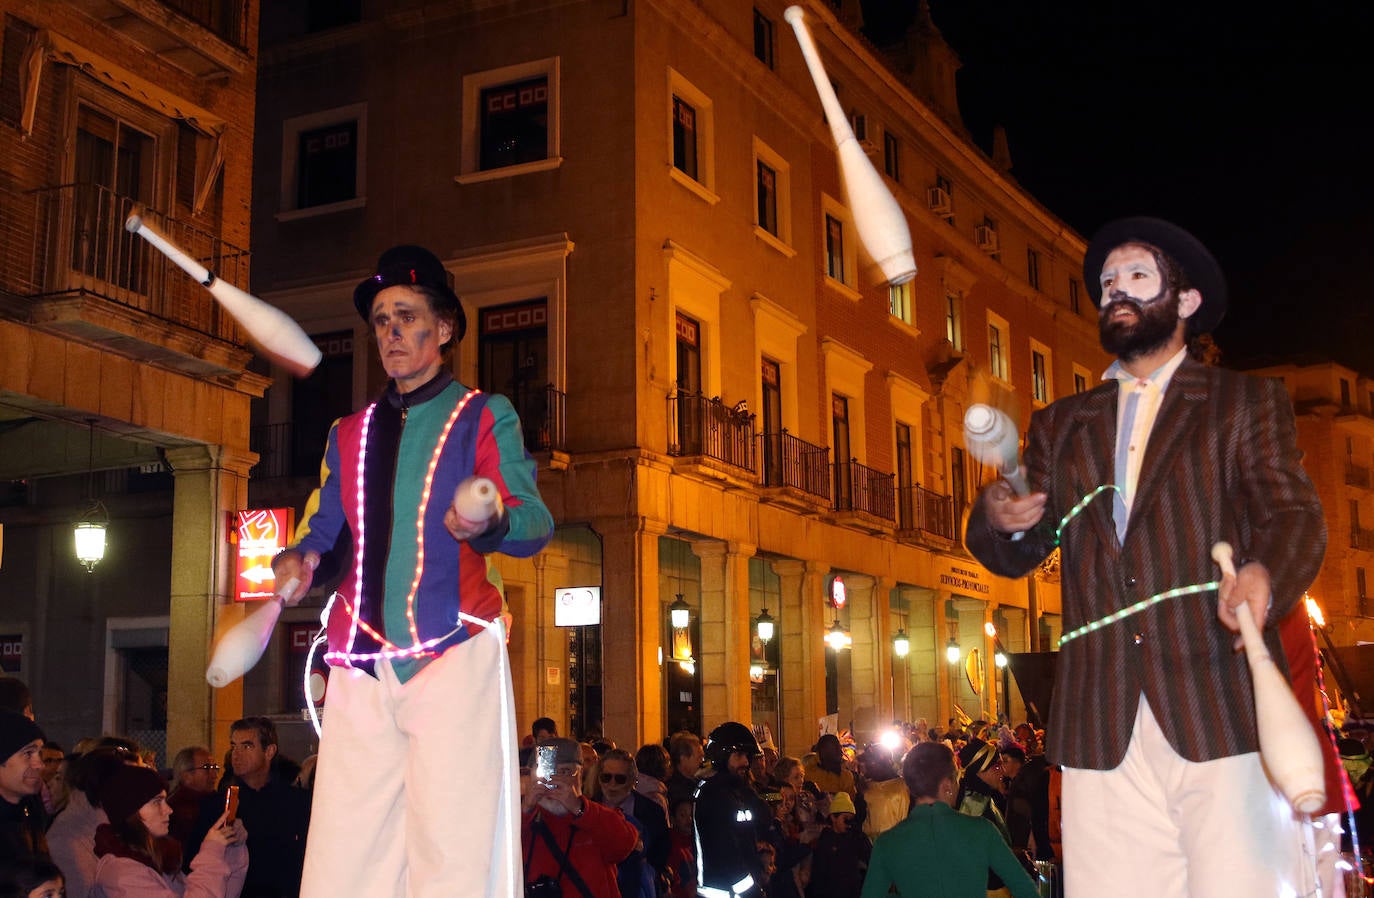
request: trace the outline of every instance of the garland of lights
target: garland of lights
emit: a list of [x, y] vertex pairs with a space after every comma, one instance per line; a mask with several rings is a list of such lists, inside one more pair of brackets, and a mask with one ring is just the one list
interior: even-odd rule
[[[343, 601], [343, 606], [350, 619], [350, 630], [347, 650], [326, 652], [325, 661], [341, 661], [351, 667], [352, 662], [433, 656], [431, 649], [463, 629], [463, 623], [442, 636], [420, 641], [414, 608], [423, 571], [425, 552], [425, 520], [437, 466], [453, 427], [467, 404], [479, 391], [470, 389], [456, 405], [446, 421], [433, 449], [426, 473], [416, 521], [417, 547], [415, 570], [406, 599], [406, 615], [412, 639], [412, 646], [403, 648], [392, 642], [361, 618], [362, 600], [355, 606], [336, 592], [331, 598], [326, 613], [336, 597]], [[364, 475], [370, 426], [376, 403], [365, 410], [360, 438], [356, 480], [356, 514], [357, 524], [355, 562], [355, 585], [360, 590], [363, 582], [364, 528], [366, 501]], [[382, 647], [381, 651], [355, 654], [352, 650], [359, 627]], [[459, 612], [460, 621], [469, 620], [485, 626], [489, 623]]]

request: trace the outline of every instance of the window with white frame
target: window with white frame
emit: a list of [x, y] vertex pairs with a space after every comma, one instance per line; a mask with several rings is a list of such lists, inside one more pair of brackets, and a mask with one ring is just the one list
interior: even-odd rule
[[1052, 372], [1052, 357], [1050, 349], [1039, 341], [1031, 340], [1031, 370], [1032, 398], [1034, 403], [1041, 405], [1047, 404], [1052, 401], [1053, 395]]
[[714, 193], [714, 108], [711, 99], [676, 71], [669, 68], [669, 125], [668, 134], [670, 153], [669, 170], [674, 179], [714, 205], [719, 199]]
[[889, 285], [889, 311], [891, 316], [909, 325], [914, 324], [913, 294], [912, 290], [913, 282], [907, 281], [896, 285]]
[[791, 246], [790, 166], [784, 158], [756, 136], [753, 140], [753, 153], [755, 184], [754, 222], [755, 234], [775, 249], [790, 257], [796, 253]]
[[560, 165], [560, 62], [558, 56], [465, 75], [462, 80], [462, 135], [459, 183], [468, 183], [553, 169]]
[[822, 193], [822, 246], [824, 250], [824, 271], [827, 283], [838, 288], [852, 299], [857, 300], [860, 296], [856, 289], [857, 275], [856, 235], [853, 230], [853, 220], [849, 210], [827, 195]]
[[1070, 310], [1075, 314], [1079, 314], [1081, 310], [1081, 286], [1079, 281], [1074, 278], [1070, 278], [1068, 295]]
[[754, 55], [770, 69], [774, 67], [774, 22], [756, 7], [753, 11], [753, 23]]
[[955, 351], [963, 352], [964, 342], [962, 322], [962, 294], [955, 290], [947, 290], [945, 298], [945, 309], [946, 337]]
[[898, 137], [890, 131], [884, 131], [884, 172], [894, 181], [900, 182], [900, 143]]
[[991, 375], [1003, 381], [1010, 381], [1009, 350], [1010, 330], [1005, 319], [989, 311], [987, 329], [989, 368]]
[[1091, 372], [1082, 365], [1075, 363], [1072, 367], [1074, 390], [1075, 394], [1085, 392], [1092, 387], [1094, 380]]
[[366, 201], [367, 104], [355, 104], [287, 119], [283, 122], [283, 137], [279, 220], [326, 213], [364, 206]]

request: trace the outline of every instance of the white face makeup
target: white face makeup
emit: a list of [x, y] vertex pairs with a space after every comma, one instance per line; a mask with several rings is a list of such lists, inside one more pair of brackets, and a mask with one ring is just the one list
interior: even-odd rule
[[379, 292], [372, 304], [371, 321], [382, 364], [388, 375], [395, 380], [400, 391], [408, 392], [421, 386], [437, 374], [443, 363], [442, 348], [452, 334], [452, 325], [432, 312], [428, 299], [423, 293], [408, 286], [391, 286]]
[[1112, 251], [1104, 262], [1100, 278], [1104, 307], [1108, 306], [1109, 299], [1120, 296], [1127, 297], [1141, 303], [1151, 302], [1162, 298], [1165, 291], [1164, 275], [1153, 253], [1140, 245], [1126, 244]]

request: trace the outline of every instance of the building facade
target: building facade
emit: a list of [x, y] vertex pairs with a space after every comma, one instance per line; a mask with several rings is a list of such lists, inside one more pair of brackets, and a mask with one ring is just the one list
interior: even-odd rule
[[[234, 324], [201, 288], [123, 227], [134, 209], [230, 282], [247, 288], [258, 3], [193, 0], [127, 3], [2, 0], [3, 45], [0, 49], [0, 484], [0, 630], [4, 672], [26, 679], [49, 737], [64, 742], [104, 732], [127, 732], [159, 751], [194, 743], [227, 745], [227, 725], [243, 711], [239, 686], [212, 693], [204, 678], [210, 633], [242, 610], [230, 608], [227, 513], [247, 503], [249, 404], [267, 388], [269, 378], [248, 369], [252, 355]], [[74, 557], [73, 523], [108, 523], [106, 556], [88, 570]]]
[[[455, 3], [281, 4], [263, 11], [253, 223], [255, 292], [301, 319], [327, 352], [321, 371], [301, 382], [278, 375], [254, 414], [253, 505], [303, 504], [330, 421], [370, 401], [384, 385], [373, 348], [350, 303], [351, 290], [388, 245], [419, 242], [445, 261], [470, 322], [452, 363], [458, 380], [514, 399], [559, 529], [552, 546], [531, 561], [498, 560], [515, 622], [510, 644], [521, 721], [547, 714], [575, 733], [597, 731], [634, 746], [684, 727], [704, 732], [727, 718], [768, 724], [786, 753], [807, 751], [826, 715], [864, 740], [893, 718], [1027, 715], [1019, 696], [1004, 696], [984, 624], [994, 623], [1008, 651], [1051, 646], [1058, 633], [1058, 591], [1052, 573], [1031, 583], [995, 579], [962, 549], [960, 531], [969, 499], [987, 477], [962, 445], [963, 409], [996, 390], [1014, 397], [1022, 426], [1035, 407], [1094, 384], [1104, 366], [1092, 307], [1079, 280], [1084, 242], [971, 143], [953, 97], [956, 59], [924, 12], [888, 54], [858, 35], [858, 4], [804, 3], [806, 17], [859, 140], [905, 211], [921, 273], [907, 286], [890, 289], [859, 243], [822, 111], [780, 2], [515, 2]], [[600, 589], [600, 625], [559, 628], [555, 617], [582, 594], [571, 588]], [[285, 649], [254, 676], [282, 678], [299, 666]], [[822, 639], [831, 628], [848, 633], [850, 646], [836, 651]], [[763, 643], [755, 624], [766, 610], [775, 634]], [[675, 629], [670, 609], [686, 604], [688, 626]], [[909, 655], [894, 651], [898, 631], [909, 638]]]

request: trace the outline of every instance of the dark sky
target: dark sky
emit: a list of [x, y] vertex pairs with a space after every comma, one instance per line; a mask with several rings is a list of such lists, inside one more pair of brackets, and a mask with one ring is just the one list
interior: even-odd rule
[[[1238, 365], [1314, 354], [1339, 360], [1374, 376], [1374, 316], [1368, 271], [1374, 258], [1373, 62], [1374, 12], [1358, 0], [1272, 4], [1201, 0], [1127, 4], [1111, 0], [930, 0], [934, 21], [964, 61], [958, 85], [963, 118], [978, 145], [989, 150], [993, 125], [1006, 126], [1016, 180], [1085, 237], [1110, 218], [1138, 214], [1157, 215], [1187, 227], [1208, 245], [1226, 269], [1231, 293], [1230, 312], [1216, 334], [1227, 364]], [[877, 44], [903, 32], [916, 0], [864, 0], [866, 30]]]

